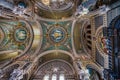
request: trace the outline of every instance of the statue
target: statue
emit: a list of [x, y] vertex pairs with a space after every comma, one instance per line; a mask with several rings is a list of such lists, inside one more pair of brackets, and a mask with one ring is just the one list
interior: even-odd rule
[[24, 71], [20, 69], [14, 69], [12, 73], [10, 74], [11, 76], [9, 80], [19, 80], [23, 79]]
[[3, 71], [4, 70], [0, 69], [0, 78], [2, 78], [4, 76]]

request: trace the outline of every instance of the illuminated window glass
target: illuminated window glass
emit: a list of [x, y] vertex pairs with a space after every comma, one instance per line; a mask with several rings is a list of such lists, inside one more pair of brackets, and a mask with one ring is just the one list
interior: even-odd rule
[[60, 80], [65, 80], [64, 74], [60, 74], [59, 79]]
[[57, 80], [57, 75], [55, 74], [52, 75], [52, 80]]
[[47, 75], [49, 74], [45, 75], [43, 80], [49, 80], [49, 75]]
[[52, 2], [56, 2], [58, 0], [52, 0]]

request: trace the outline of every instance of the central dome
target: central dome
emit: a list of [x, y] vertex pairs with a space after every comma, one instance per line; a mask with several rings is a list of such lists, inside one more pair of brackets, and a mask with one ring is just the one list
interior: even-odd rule
[[41, 0], [42, 5], [44, 5], [46, 9], [47, 8], [51, 8], [53, 10], [63, 10], [68, 8], [71, 7], [72, 3], [70, 0]]
[[64, 18], [71, 17], [74, 11], [74, 2], [71, 0], [39, 0], [37, 1], [36, 2], [37, 10], [37, 14], [42, 17], [47, 18], [56, 19], [60, 19]]

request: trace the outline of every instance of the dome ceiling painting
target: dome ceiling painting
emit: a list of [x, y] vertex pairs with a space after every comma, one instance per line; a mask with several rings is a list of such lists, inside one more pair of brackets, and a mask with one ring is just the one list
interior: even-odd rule
[[40, 21], [40, 25], [42, 26], [43, 34], [43, 40], [42, 47], [43, 45], [42, 50], [55, 50], [53, 49], [57, 50], [59, 49], [62, 50], [67, 50], [67, 51], [71, 50], [72, 46], [71, 41], [71, 28], [72, 22], [70, 21], [61, 21], [57, 22], [51, 21]]
[[[19, 49], [24, 50], [24, 49], [27, 45], [29, 41], [29, 34], [30, 36], [29, 30], [28, 30], [24, 27], [27, 25], [23, 22], [18, 22], [14, 21], [16, 22], [2, 22], [1, 21], [0, 26], [4, 32], [5, 33], [4, 40], [2, 43], [3, 46], [10, 45], [8, 46], [13, 46], [13, 49]], [[16, 43], [20, 43], [17, 45], [16, 44]], [[21, 46], [18, 47], [19, 44]]]
[[40, 1], [42, 4], [43, 5], [47, 8], [51, 8], [53, 10], [64, 10], [70, 7], [72, 6], [70, 5], [74, 4], [72, 2], [74, 1], [68, 0], [42, 0]]
[[74, 12], [74, 6], [75, 6], [73, 1], [71, 0], [37, 0], [35, 1], [36, 5], [34, 5], [38, 8], [37, 9], [36, 13], [40, 16], [44, 18], [48, 18], [57, 19], [67, 18], [71, 17]]
[[[94, 79], [96, 75], [97, 80], [102, 80], [98, 78], [102, 76], [103, 72], [104, 66], [107, 70], [108, 66], [108, 53], [106, 48], [107, 46], [105, 34], [103, 30], [104, 26], [108, 26], [107, 21], [109, 14], [107, 17], [107, 11], [105, 11], [108, 5], [101, 5], [102, 1], [104, 2], [106, 0], [0, 0], [0, 80], [5, 80], [3, 79], [10, 80], [24, 80], [53, 80], [51, 76], [61, 75], [65, 76], [63, 80], [71, 79], [69, 80], [85, 80]], [[84, 73], [84, 79], [81, 77]], [[49, 75], [50, 79], [46, 79]], [[60, 80], [59, 78], [54, 79], [56, 80]], [[102, 10], [101, 7], [105, 7]], [[100, 17], [98, 16], [102, 16], [102, 20]], [[103, 11], [103, 13], [100, 12]], [[95, 17], [99, 17], [97, 18], [97, 19]], [[14, 76], [17, 75], [17, 77]]]
[[30, 31], [28, 23], [27, 25], [25, 21], [10, 21], [4, 20], [6, 21], [2, 20], [4, 21], [0, 21], [0, 25], [1, 33], [0, 31], [1, 35], [1, 42], [0, 46], [1, 56], [3, 51], [4, 54], [4, 50], [5, 51], [7, 50], [8, 52], [6, 52], [6, 54], [9, 53], [9, 50], [11, 52], [18, 52], [19, 54], [25, 50], [28, 46], [30, 43], [30, 39], [31, 41], [30, 36], [33, 34], [30, 34]]
[[[71, 75], [71, 77], [67, 76], [69, 77], [66, 78], [70, 79], [72, 77], [73, 79], [74, 77], [74, 71], [70, 64], [67, 63], [63, 61], [55, 60], [56, 61], [51, 61], [46, 64], [42, 65], [44, 66], [39, 67], [38, 71], [36, 71], [36, 75], [34, 76], [34, 80], [36, 78], [43, 79], [47, 73], [50, 77], [51, 76], [50, 72], [54, 74], [60, 75], [61, 74]], [[41, 74], [42, 72], [42, 76]], [[48, 66], [49, 66], [49, 67], [48, 68]], [[38, 78], [38, 76], [39, 76], [39, 77]]]
[[[91, 26], [90, 26], [84, 27], [82, 22], [79, 22], [79, 18], [77, 23], [73, 21], [76, 20], [77, 20], [75, 13], [77, 12], [77, 9], [79, 9], [78, 12], [81, 8], [80, 7], [88, 9], [90, 7], [96, 5], [97, 1], [98, 0], [88, 0], [78, 1], [78, 2], [82, 3], [78, 5], [78, 4], [76, 1], [72, 0], [35, 0], [31, 1], [19, 0], [1, 0], [0, 7], [2, 12], [1, 14], [2, 16], [0, 17], [1, 19], [5, 19], [5, 21], [3, 20], [0, 21], [0, 49], [1, 51], [10, 50], [18, 50], [21, 52], [20, 53], [28, 50], [28, 53], [32, 55], [32, 52], [33, 54], [37, 50], [38, 46], [40, 46], [39, 49], [42, 49], [38, 52], [43, 52], [51, 50], [64, 50], [70, 52], [74, 52], [73, 48], [75, 48], [75, 52], [78, 54], [84, 54], [85, 49], [83, 48], [89, 49], [85, 51], [91, 54], [91, 48], [92, 44], [91, 39]], [[12, 18], [12, 21], [10, 16], [15, 16]], [[82, 45], [82, 43], [84, 43], [87, 45]], [[33, 10], [32, 6], [33, 4], [34, 8]], [[9, 6], [5, 6], [5, 4], [7, 5]], [[37, 55], [40, 53], [36, 53]], [[8, 20], [8, 21], [6, 20], [7, 18]], [[88, 27], [88, 29], [84, 29], [87, 28]], [[84, 32], [84, 33], [81, 32], [85, 31]], [[84, 28], [81, 27], [83, 26]], [[31, 49], [30, 47], [31, 45]]]

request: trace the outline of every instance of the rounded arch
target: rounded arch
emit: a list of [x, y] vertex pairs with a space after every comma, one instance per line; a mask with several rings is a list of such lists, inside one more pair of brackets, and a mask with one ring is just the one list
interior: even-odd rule
[[[60, 4], [59, 0], [57, 0], [57, 4], [56, 1], [53, 1], [49, 0], [47, 3], [47, 4], [43, 1], [35, 1], [36, 4], [37, 2], [36, 8], [37, 6], [37, 11], [36, 12], [40, 17], [52, 19], [59, 19], [71, 17], [74, 11], [74, 6], [75, 6], [74, 2], [70, 0], [66, 0], [62, 1], [62, 4]], [[53, 3], [54, 4], [58, 5], [55, 7], [53, 7]], [[45, 5], [48, 5], [49, 2], [49, 7]], [[48, 9], [51, 8], [51, 10]], [[52, 14], [51, 12], [52, 9]], [[38, 4], [39, 2], [39, 6]], [[63, 13], [64, 11], [64, 15]]]
[[[52, 59], [52, 58], [49, 60], [44, 61], [40, 62], [41, 61], [40, 58], [45, 59], [42, 57], [46, 57], [45, 56], [56, 52], [64, 55], [64, 54], [68, 56], [71, 60], [73, 62], [75, 59], [73, 55], [73, 54], [70, 53], [66, 51], [62, 50], [48, 50], [50, 51], [46, 51], [42, 53], [41, 53], [37, 56], [36, 57], [32, 64], [30, 69], [28, 71], [29, 74], [28, 77], [30, 79], [32, 74], [34, 73], [30, 70], [34, 70], [32, 69], [37, 70], [38, 68], [38, 66], [46, 62], [47, 61], [58, 59], [58, 58], [57, 58]], [[74, 66], [73, 63], [70, 63], [70, 64]], [[59, 58], [61, 61], [62, 59], [63, 58]], [[70, 62], [69, 60], [68, 62]], [[66, 61], [66, 60], [65, 59], [65, 61]]]
[[120, 64], [119, 66], [120, 62], [120, 57], [119, 59], [120, 52], [119, 54], [120, 46], [120, 42], [119, 44], [120, 40], [120, 15], [116, 17], [111, 21], [111, 23], [109, 25], [108, 29], [107, 27], [108, 33], [108, 37], [107, 38], [109, 42], [107, 43], [109, 44], [108, 47], [108, 53], [109, 59], [108, 57], [109, 61], [109, 64], [108, 62], [109, 68], [110, 69], [114, 71], [112, 72], [118, 71], [117, 75], [120, 75], [119, 71], [120, 73]]
[[78, 21], [74, 20], [72, 24], [72, 29], [71, 34], [72, 38], [71, 36], [72, 44], [73, 49], [72, 47], [74, 55], [78, 56], [76, 55], [77, 53], [75, 49], [75, 45], [73, 35], [74, 37], [73, 31], [74, 33], [75, 23]]
[[[72, 32], [71, 35], [72, 35], [72, 46], [73, 46], [73, 51], [74, 51], [75, 56], [77, 56], [77, 57], [81, 55], [79, 55], [81, 51], [84, 51], [85, 53], [89, 55], [88, 52], [91, 52], [91, 50], [88, 49], [89, 44], [84, 44], [84, 45], [81, 45], [81, 43], [88, 43], [89, 42], [91, 46], [91, 41], [90, 40], [91, 40], [91, 35], [90, 34], [91, 34], [91, 24], [90, 24], [90, 20], [88, 18], [80, 19], [80, 20], [75, 20], [73, 21], [73, 25], [72, 25]], [[85, 39], [83, 38], [84, 37], [84, 34], [87, 36], [85, 37]], [[86, 31], [87, 31], [87, 33], [89, 33], [88, 35], [86, 35]], [[86, 28], [87, 30], [85, 31]], [[78, 35], [76, 35], [77, 33]], [[77, 45], [76, 47], [75, 45]], [[84, 42], [87, 41], [87, 42]], [[92, 48], [90, 47], [90, 48]], [[88, 28], [88, 29], [87, 28]], [[78, 32], [79, 31], [79, 32]], [[89, 32], [90, 32], [90, 33]], [[86, 38], [87, 38], [87, 39]], [[86, 39], [86, 40], [85, 39]]]
[[93, 64], [88, 64], [86, 67], [87, 69], [90, 68], [94, 70], [99, 74], [100, 78], [102, 78], [103, 77], [103, 73], [102, 72], [104, 71], [95, 65]]
[[64, 60], [58, 59], [53, 59], [55, 60], [51, 60], [46, 62], [39, 66], [40, 67], [42, 67], [48, 63], [49, 63], [53, 61], [60, 61], [65, 63], [70, 66], [74, 74], [75, 72], [75, 71], [72, 65], [68, 62]]
[[67, 55], [71, 57], [72, 60], [74, 60], [74, 56], [70, 53], [66, 51], [60, 50], [49, 50], [51, 51], [46, 51], [38, 55], [34, 61], [35, 61], [35, 62], [39, 60], [40, 57], [41, 59], [41, 57], [50, 53], [54, 53], [55, 52], [59, 53], [59, 52]]
[[120, 27], [120, 22], [119, 18], [120, 20], [120, 15], [118, 16], [117, 16], [112, 20], [108, 26], [108, 28], [115, 29], [113, 28], [120, 29], [119, 25]]
[[[84, 19], [84, 22], [82, 19], [81, 31], [80, 35], [81, 33], [81, 43], [85, 43], [86, 44], [82, 45], [83, 49], [87, 55], [91, 56], [91, 48], [92, 50], [91, 43], [92, 45], [91, 38], [92, 38], [91, 33], [91, 27], [92, 29], [90, 22], [90, 20], [88, 19]], [[89, 52], [89, 53], [88, 54], [88, 52]]]
[[66, 78], [70, 79], [68, 78], [71, 78], [68, 76], [72, 76], [70, 77], [75, 78], [75, 72], [74, 68], [71, 64], [66, 61], [59, 59], [53, 59], [55, 60], [51, 60], [46, 62], [39, 66], [37, 70], [35, 72], [31, 77], [31, 79], [37, 78], [40, 79], [40, 80], [44, 78], [44, 76], [49, 75], [49, 77], [52, 77], [53, 74], [57, 74], [59, 77], [60, 74], [64, 74]]

